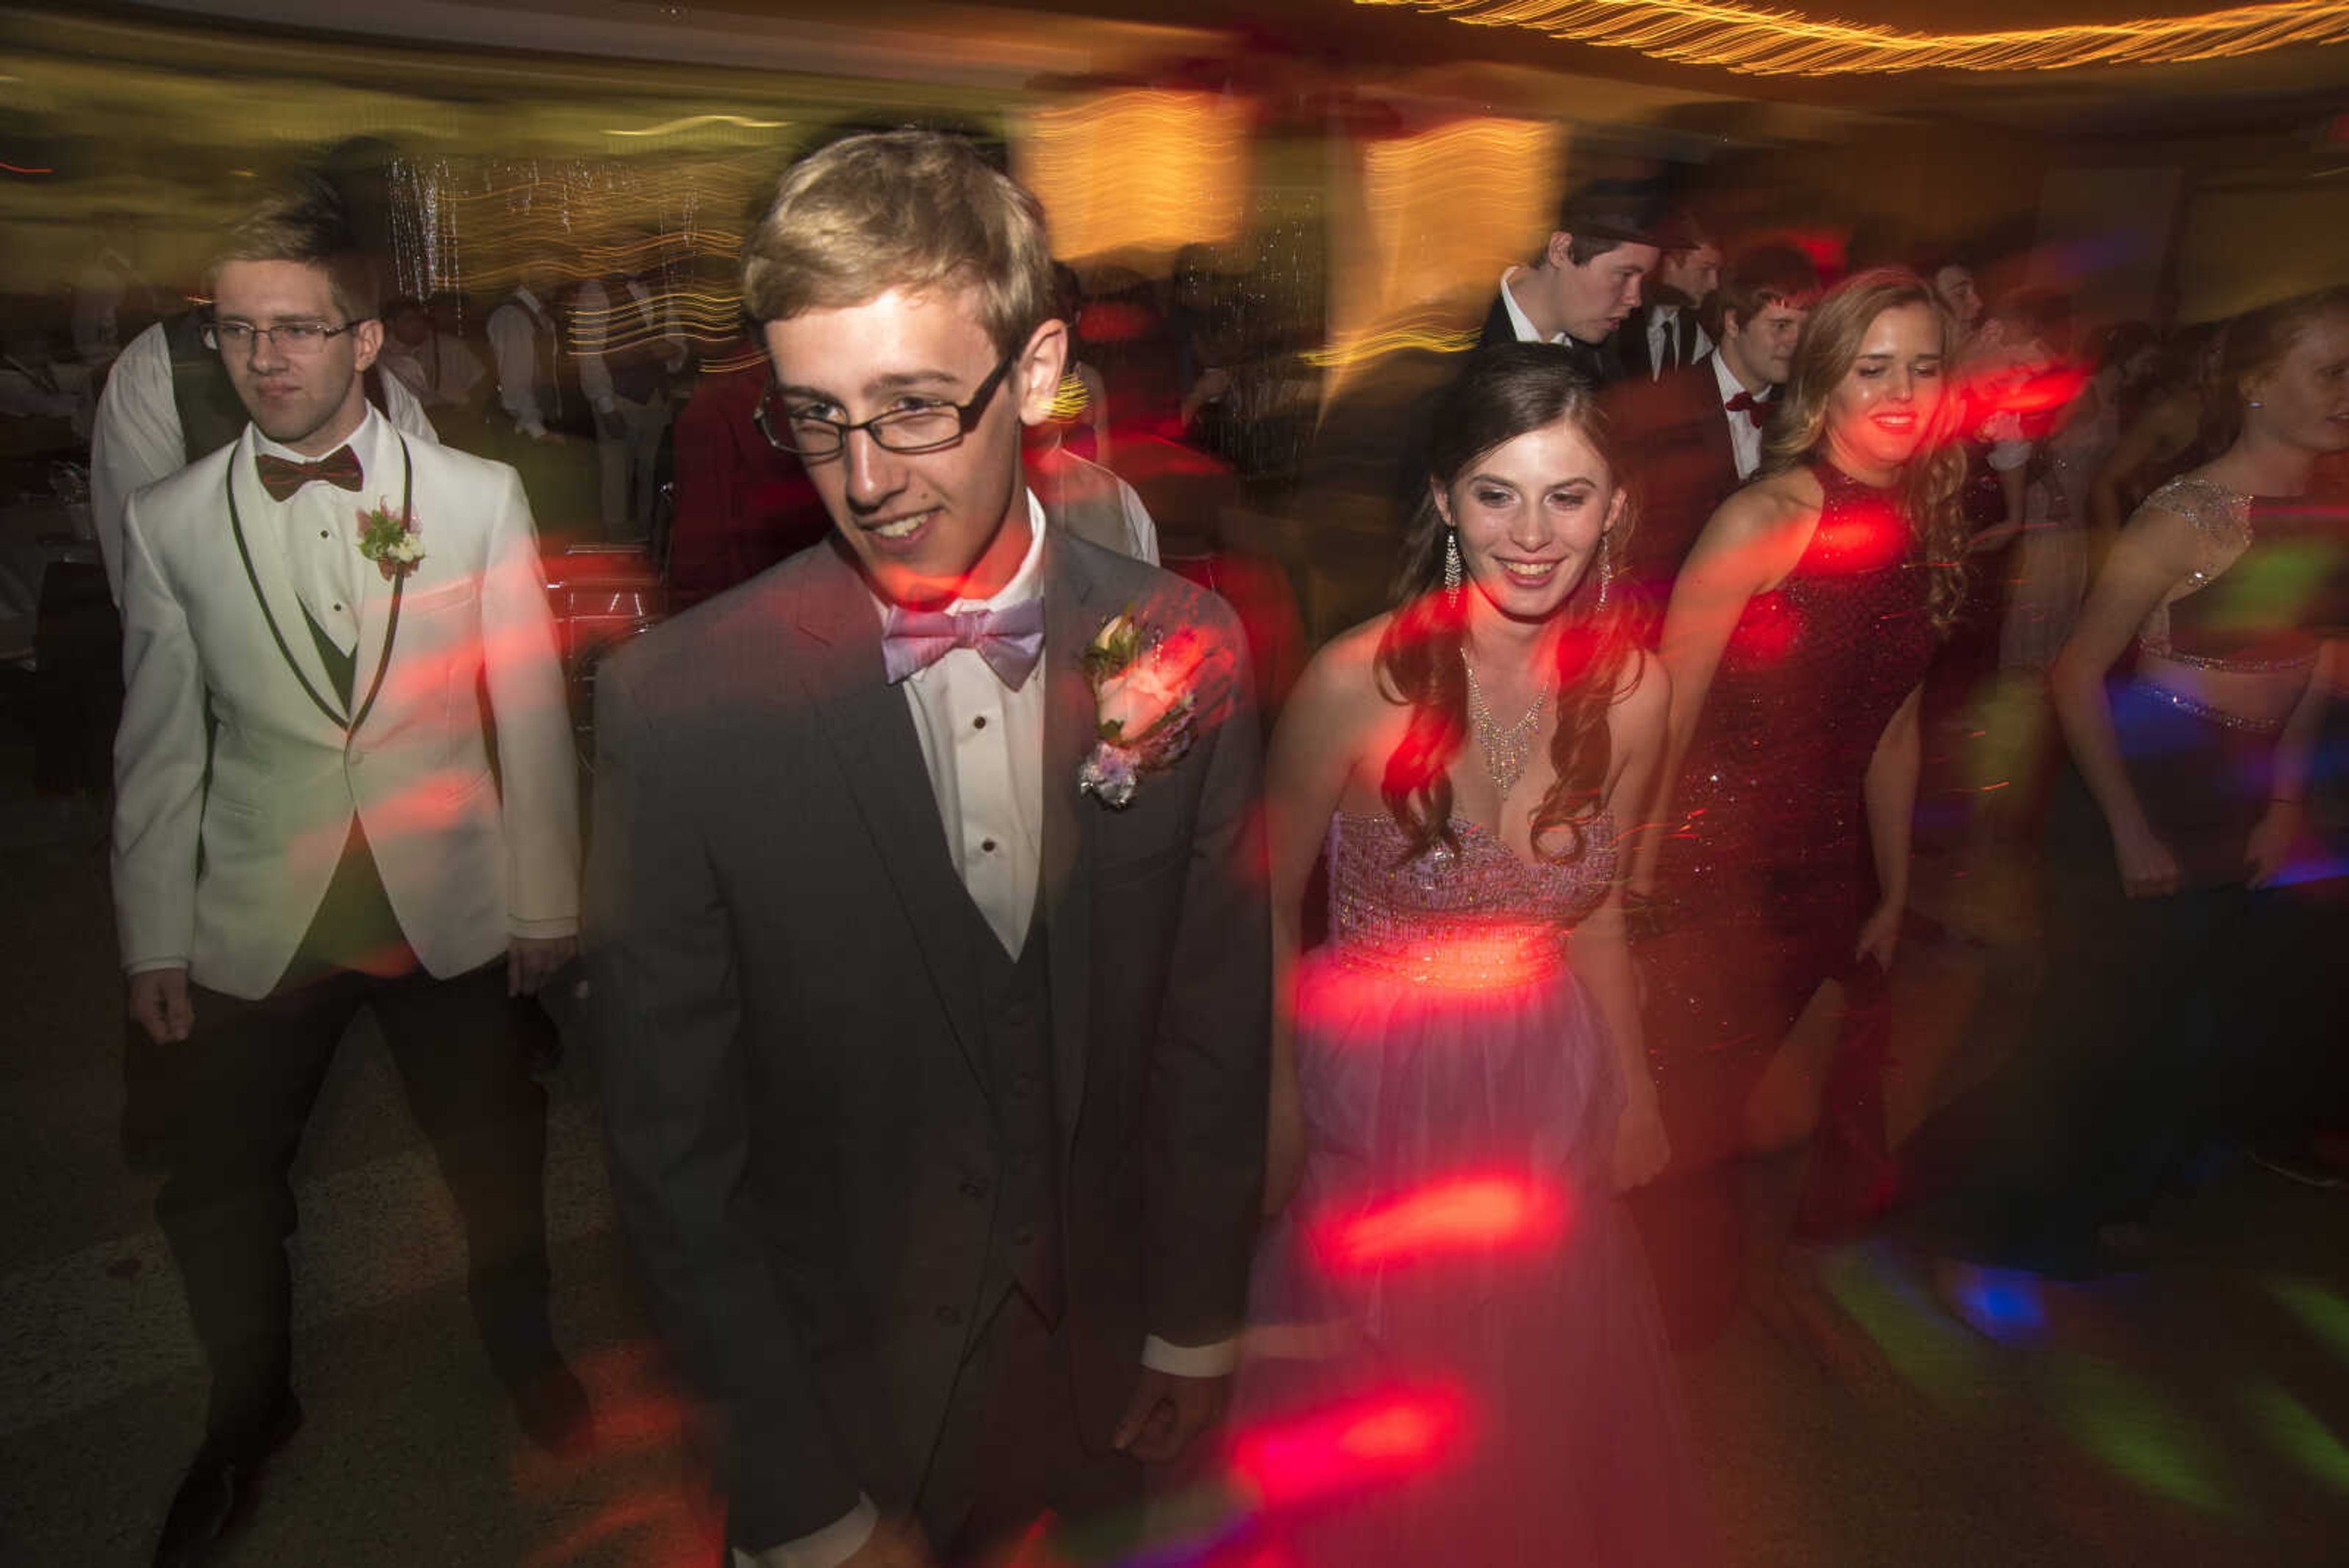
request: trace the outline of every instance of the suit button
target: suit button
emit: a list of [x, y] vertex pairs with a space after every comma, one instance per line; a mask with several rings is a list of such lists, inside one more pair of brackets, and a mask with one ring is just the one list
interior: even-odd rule
[[988, 1185], [984, 1180], [975, 1178], [966, 1178], [959, 1183], [959, 1190], [964, 1197], [975, 1200], [982, 1199], [988, 1194]]
[[936, 1309], [935, 1316], [939, 1324], [949, 1327], [958, 1325], [962, 1320], [962, 1314], [958, 1308], [948, 1305], [941, 1305]]

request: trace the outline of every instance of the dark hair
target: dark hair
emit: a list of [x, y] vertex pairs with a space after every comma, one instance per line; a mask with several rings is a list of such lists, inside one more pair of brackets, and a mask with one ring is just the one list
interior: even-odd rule
[[[1887, 310], [1922, 305], [1931, 312], [1941, 334], [1944, 376], [1951, 369], [1958, 328], [1926, 281], [1900, 268], [1878, 268], [1853, 275], [1825, 293], [1808, 317], [1765, 437], [1762, 473], [1780, 472], [1810, 462], [1825, 444], [1828, 399], [1853, 367], [1868, 327]], [[1964, 599], [1966, 530], [1956, 499], [1965, 476], [1966, 453], [1954, 431], [1958, 400], [1951, 390], [1921, 433], [1918, 450], [1903, 466], [1898, 484], [1900, 508], [1932, 574], [1930, 602], [1935, 625], [1945, 631], [1952, 625]]]
[[2123, 365], [2145, 350], [2158, 348], [2159, 339], [2151, 325], [2142, 320], [2129, 319], [2104, 324], [2092, 331], [2088, 337], [2086, 356], [2093, 370], [2098, 371]]
[[1807, 306], [1821, 289], [1818, 270], [1808, 255], [1794, 245], [1777, 243], [1756, 245], [1740, 252], [1724, 269], [1713, 307], [1723, 324], [1734, 316], [1743, 330], [1763, 310], [1779, 304]]
[[[1429, 457], [1431, 489], [1421, 496], [1410, 529], [1397, 609], [1381, 637], [1374, 665], [1382, 693], [1411, 710], [1404, 734], [1385, 764], [1380, 790], [1389, 810], [1408, 837], [1414, 858], [1441, 845], [1456, 848], [1448, 768], [1466, 742], [1468, 704], [1464, 649], [1469, 586], [1452, 595], [1442, 588], [1448, 528], [1433, 500], [1433, 486], [1449, 486], [1482, 455], [1519, 436], [1567, 421], [1593, 446], [1621, 490], [1626, 471], [1597, 389], [1564, 349], [1555, 345], [1508, 343], [1477, 349], [1434, 403]], [[1602, 545], [1601, 570], [1586, 570], [1564, 608], [1574, 619], [1557, 641], [1556, 724], [1548, 751], [1557, 778], [1532, 815], [1537, 853], [1561, 863], [1579, 857], [1586, 843], [1584, 827], [1603, 806], [1611, 756], [1608, 720], [1625, 662], [1636, 650], [1630, 623], [1619, 602], [1599, 608], [1607, 558], [1620, 559], [1636, 519], [1629, 503]], [[1555, 855], [1539, 848], [1544, 835], [1562, 828], [1568, 838]]]
[[1668, 214], [1651, 191], [1640, 183], [1619, 181], [1595, 181], [1568, 192], [1561, 202], [1551, 232], [1569, 234], [1568, 259], [1578, 267], [1626, 244], [1659, 245]]
[[264, 198], [230, 224], [206, 270], [207, 292], [215, 290], [221, 267], [232, 262], [294, 262], [326, 272], [335, 305], [351, 321], [375, 318], [379, 313], [380, 284], [371, 258], [363, 251], [342, 200], [321, 180], [305, 180]]

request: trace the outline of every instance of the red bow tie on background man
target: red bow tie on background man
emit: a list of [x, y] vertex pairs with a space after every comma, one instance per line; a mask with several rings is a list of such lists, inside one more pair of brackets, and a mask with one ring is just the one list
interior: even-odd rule
[[1726, 400], [1723, 406], [1727, 412], [1744, 412], [1754, 428], [1764, 426], [1773, 404], [1769, 400], [1757, 400], [1742, 389]]
[[316, 462], [295, 462], [266, 453], [256, 454], [256, 468], [261, 483], [274, 502], [285, 502], [309, 481], [319, 480], [354, 493], [362, 487], [363, 472], [360, 462], [347, 444]]

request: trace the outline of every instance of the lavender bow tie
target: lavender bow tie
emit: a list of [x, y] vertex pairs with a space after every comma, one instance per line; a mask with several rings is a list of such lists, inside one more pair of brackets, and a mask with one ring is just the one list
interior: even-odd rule
[[973, 649], [982, 657], [1008, 689], [1018, 690], [1024, 684], [1041, 655], [1044, 638], [1043, 603], [1039, 597], [1001, 609], [957, 612], [921, 612], [891, 606], [885, 620], [882, 647], [887, 680], [894, 685], [936, 662], [956, 647]]

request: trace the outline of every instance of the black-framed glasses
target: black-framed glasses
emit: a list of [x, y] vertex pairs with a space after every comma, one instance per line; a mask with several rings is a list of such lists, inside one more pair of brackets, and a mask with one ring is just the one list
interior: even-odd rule
[[843, 452], [850, 434], [862, 429], [880, 447], [896, 453], [917, 453], [944, 449], [958, 443], [980, 419], [1017, 357], [1007, 355], [965, 402], [958, 404], [937, 402], [891, 410], [863, 421], [850, 422], [812, 414], [792, 414], [775, 406], [781, 389], [771, 379], [753, 412], [754, 422], [771, 447], [811, 460], [825, 460]]
[[292, 322], [266, 327], [234, 319], [205, 321], [202, 334], [206, 348], [221, 352], [248, 352], [264, 339], [280, 350], [295, 357], [321, 351], [331, 338], [354, 330], [362, 322], [356, 320], [335, 326], [316, 322]]

